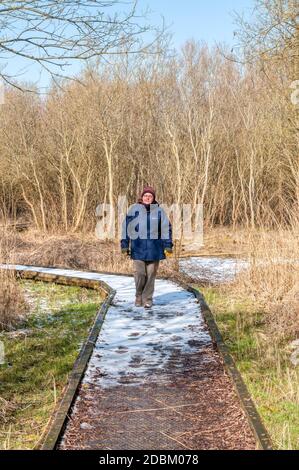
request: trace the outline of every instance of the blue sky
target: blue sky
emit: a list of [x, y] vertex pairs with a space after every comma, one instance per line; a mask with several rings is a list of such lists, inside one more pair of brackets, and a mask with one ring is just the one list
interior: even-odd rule
[[[161, 15], [163, 16], [166, 23], [172, 33], [172, 39], [174, 47], [179, 48], [182, 44], [189, 39], [194, 39], [198, 41], [203, 41], [211, 45], [218, 43], [223, 42], [232, 47], [236, 41], [233, 36], [233, 32], [235, 28], [232, 12], [235, 11], [240, 14], [244, 13], [246, 17], [250, 17], [255, 3], [255, 0], [139, 0], [138, 5], [138, 12], [148, 7], [152, 12], [149, 17], [151, 24], [161, 24]], [[37, 67], [30, 65], [27, 71], [18, 79], [22, 80], [35, 81], [40, 87], [44, 87], [48, 84], [49, 78], [44, 72], [41, 76]], [[25, 64], [20, 62], [20, 59], [15, 59], [10, 61], [5, 71], [13, 73], [17, 73]], [[79, 62], [75, 66], [70, 67], [69, 75], [73, 72], [80, 70]], [[3, 65], [0, 58], [0, 66]]]
[[139, 0], [139, 6], [143, 7], [147, 6], [156, 13], [151, 16], [159, 21], [159, 14], [163, 15], [167, 24], [171, 25], [171, 29], [173, 32], [173, 40], [175, 47], [179, 47], [187, 40], [191, 38], [204, 41], [211, 45], [217, 42], [225, 42], [231, 46], [234, 41], [233, 32], [236, 26], [233, 23], [232, 11], [235, 11], [241, 14], [242, 12], [248, 17], [251, 13], [255, 4], [254, 0]]

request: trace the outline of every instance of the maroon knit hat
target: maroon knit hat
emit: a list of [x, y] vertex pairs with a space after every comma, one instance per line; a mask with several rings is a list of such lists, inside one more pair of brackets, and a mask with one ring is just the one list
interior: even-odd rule
[[153, 195], [154, 201], [155, 199], [155, 191], [153, 187], [148, 186], [144, 187], [144, 188], [141, 194], [141, 199], [145, 193], [149, 193]]

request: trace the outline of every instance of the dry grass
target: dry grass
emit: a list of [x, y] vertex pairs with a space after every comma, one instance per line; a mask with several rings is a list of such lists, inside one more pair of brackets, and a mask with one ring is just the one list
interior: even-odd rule
[[249, 236], [248, 241], [251, 247], [249, 258], [250, 265], [249, 269], [241, 274], [231, 286], [231, 295], [242, 298], [246, 297], [255, 301], [258, 307], [265, 312], [265, 319], [268, 325], [270, 333], [278, 340], [282, 339], [286, 337], [295, 338], [299, 337], [299, 239], [297, 226], [288, 231], [266, 232], [260, 234], [259, 238]]
[[[0, 270], [0, 330], [12, 330], [24, 317], [24, 315], [28, 309], [28, 306], [25, 300], [23, 292], [16, 279], [14, 272], [7, 270]], [[0, 247], [0, 262], [7, 262], [7, 248], [2, 243], [3, 239], [2, 237]], [[10, 251], [10, 259], [13, 259], [12, 251]]]
[[28, 307], [24, 298], [23, 293], [16, 280], [13, 272], [5, 271], [0, 271], [0, 330], [11, 330], [23, 319]]
[[[45, 235], [33, 229], [23, 233], [8, 232], [4, 232], [2, 237], [3, 243], [3, 249], [0, 253], [0, 262], [31, 265], [37, 266], [58, 267], [74, 269], [101, 271], [115, 273], [122, 273], [133, 274], [133, 265], [132, 260], [124, 255], [121, 255], [119, 242], [115, 241], [101, 241], [93, 234], [53, 235]], [[187, 281], [190, 277], [178, 272], [178, 264], [176, 258], [171, 258], [160, 263], [159, 271], [159, 275], [175, 280]]]

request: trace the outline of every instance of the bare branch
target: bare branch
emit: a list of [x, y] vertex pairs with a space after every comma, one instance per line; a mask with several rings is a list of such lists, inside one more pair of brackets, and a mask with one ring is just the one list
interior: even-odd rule
[[0, 0], [0, 76], [8, 83], [15, 84], [14, 75], [5, 70], [15, 58], [19, 57], [28, 64], [38, 64], [53, 77], [59, 75], [64, 78], [70, 78], [63, 71], [63, 67], [68, 67], [77, 61], [86, 61], [99, 56], [110, 55], [148, 53], [157, 53], [153, 49], [164, 34], [164, 24], [159, 28], [152, 27], [147, 21], [147, 11], [140, 16], [137, 12], [137, 1], [101, 0], [21, 0], [17, 1], [9, 0]]

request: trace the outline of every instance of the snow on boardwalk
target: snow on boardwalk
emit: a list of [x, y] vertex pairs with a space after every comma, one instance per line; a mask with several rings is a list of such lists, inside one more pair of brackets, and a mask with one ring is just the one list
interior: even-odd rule
[[51, 268], [41, 268], [16, 265], [12, 267], [105, 281], [117, 292], [108, 311], [89, 363], [59, 449], [62, 449], [205, 449], [255, 449], [255, 441], [218, 353], [213, 347], [212, 341], [201, 314], [199, 305], [193, 295], [171, 281], [156, 279], [154, 305], [150, 310], [134, 306], [134, 281], [133, 277]]

